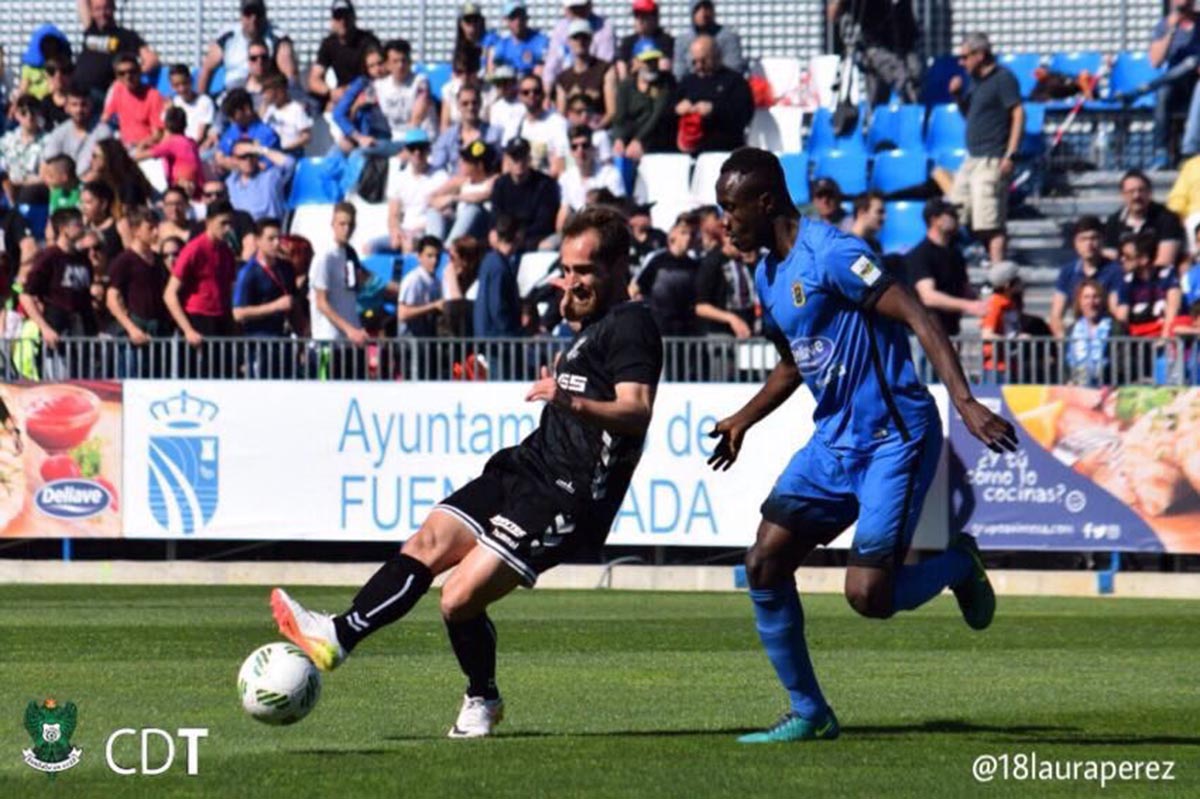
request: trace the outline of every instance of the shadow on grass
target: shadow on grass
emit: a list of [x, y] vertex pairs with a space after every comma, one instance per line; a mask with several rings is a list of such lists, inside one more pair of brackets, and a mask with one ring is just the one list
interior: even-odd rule
[[1200, 736], [1113, 734], [1095, 735], [1075, 727], [1044, 725], [995, 725], [975, 724], [959, 720], [940, 719], [905, 725], [848, 725], [841, 727], [844, 734], [860, 738], [903, 736], [922, 733], [974, 735], [1000, 735], [1010, 737], [1020, 742], [1052, 744], [1096, 746], [1119, 745], [1177, 745], [1200, 746]]
[[[665, 730], [623, 730], [576, 732], [533, 730], [522, 730], [511, 732], [501, 732], [496, 735], [497, 739], [509, 740], [551, 738], [585, 738], [596, 737], [609, 738], [666, 737], [731, 737], [754, 731], [749, 728], [727, 728], [692, 730], [679, 729]], [[392, 735], [384, 736], [384, 740], [395, 741], [422, 741], [446, 739], [446, 736]]]

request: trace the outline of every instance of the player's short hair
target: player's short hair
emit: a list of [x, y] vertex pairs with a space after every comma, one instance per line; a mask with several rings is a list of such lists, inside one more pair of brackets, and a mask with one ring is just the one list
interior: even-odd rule
[[210, 220], [219, 216], [232, 216], [234, 212], [232, 204], [227, 200], [215, 200], [207, 206], [207, 214], [206, 219]]
[[77, 208], [61, 208], [54, 212], [50, 218], [50, 223], [53, 232], [57, 237], [65, 227], [75, 222], [82, 224], [83, 219], [82, 214]]
[[1104, 228], [1102, 221], [1096, 215], [1083, 215], [1076, 222], [1073, 229], [1073, 237], [1086, 233], [1094, 232], [1103, 234]]
[[384, 45], [384, 52], [385, 56], [389, 53], [396, 52], [411, 60], [412, 54], [411, 44], [406, 40], [402, 38], [395, 38], [387, 41]]
[[564, 240], [578, 237], [593, 230], [597, 235], [599, 240], [599, 247], [596, 253], [596, 260], [611, 269], [627, 266], [631, 244], [631, 233], [626, 219], [620, 212], [605, 205], [587, 206], [570, 216], [563, 227], [562, 236]]
[[181, 108], [177, 106], [172, 106], [165, 111], [163, 119], [165, 129], [171, 133], [176, 134], [184, 134], [187, 124], [186, 112]]
[[145, 206], [133, 206], [125, 211], [124, 218], [130, 229], [134, 230], [143, 224], [150, 222], [158, 225], [159, 219], [157, 212]]
[[433, 248], [440, 254], [443, 249], [443, 243], [441, 239], [433, 235], [424, 235], [416, 243], [415, 252], [419, 254], [428, 248]]
[[344, 214], [349, 216], [352, 220], [356, 220], [357, 214], [356, 208], [352, 203], [343, 201], [334, 205], [333, 212], [333, 217], [335, 217], [339, 214]]
[[272, 217], [264, 217], [256, 222], [255, 227], [255, 231], [256, 235], [261, 236], [267, 230], [273, 228], [282, 230], [282, 223], [278, 218]]
[[1157, 234], [1153, 229], [1144, 229], [1140, 231], [1127, 233], [1120, 240], [1120, 246], [1122, 250], [1127, 246], [1133, 245], [1136, 255], [1147, 258], [1153, 261], [1156, 255], [1159, 241]]
[[522, 227], [519, 219], [512, 214], [504, 213], [500, 213], [496, 217], [493, 227], [495, 234], [499, 240], [509, 243], [515, 243], [520, 235]]
[[110, 206], [115, 202], [115, 193], [110, 185], [97, 179], [83, 184], [82, 189]]
[[191, 72], [187, 65], [182, 63], [176, 63], [169, 68], [168, 73], [168, 77], [182, 77], [191, 80]]
[[869, 211], [874, 200], [875, 201], [884, 202], [886, 196], [878, 190], [869, 190], [869, 191], [855, 198], [853, 202], [853, 206], [854, 216], [856, 217]]

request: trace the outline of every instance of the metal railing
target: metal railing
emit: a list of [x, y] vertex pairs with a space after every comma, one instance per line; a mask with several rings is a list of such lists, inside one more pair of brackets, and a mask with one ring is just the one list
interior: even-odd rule
[[[139, 347], [124, 338], [63, 338], [54, 350], [33, 339], [0, 340], [0, 379], [15, 381], [178, 379], [268, 380], [312, 381], [317, 380], [532, 380], [570, 346], [569, 339], [546, 337], [510, 339], [408, 338], [371, 339], [362, 348], [345, 341], [316, 341], [288, 338], [209, 338], [194, 348], [180, 338], [159, 338]], [[1086, 349], [1066, 339], [1024, 338], [985, 341], [975, 336], [952, 339], [969, 380], [979, 384], [1200, 384], [1200, 341], [1195, 337], [1183, 336], [1171, 339], [1115, 337]], [[763, 339], [738, 340], [722, 336], [665, 339], [663, 381], [761, 383], [778, 360], [773, 344]], [[913, 351], [918, 374], [926, 383], [938, 382], [931, 364], [914, 340]]]

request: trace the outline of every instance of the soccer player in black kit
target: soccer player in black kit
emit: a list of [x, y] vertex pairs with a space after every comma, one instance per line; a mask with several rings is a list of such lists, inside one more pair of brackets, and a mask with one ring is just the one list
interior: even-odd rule
[[304, 650], [322, 671], [336, 668], [363, 638], [406, 615], [429, 588], [435, 575], [456, 568], [441, 589], [441, 610], [453, 649], [469, 684], [450, 737], [489, 736], [503, 715], [503, 704], [496, 686], [496, 633], [485, 609], [520, 585], [533, 586], [538, 575], [571, 556], [598, 550], [605, 541], [641, 455], [662, 365], [663, 341], [645, 305], [627, 301], [630, 232], [625, 219], [615, 210], [594, 206], [581, 210], [565, 224], [560, 255], [564, 277], [563, 318], [579, 327], [570, 349], [529, 390], [526, 400], [546, 402], [538, 428], [519, 445], [495, 453], [480, 476], [435, 505], [415, 535], [358, 591], [349, 609], [335, 616], [307, 610], [277, 587], [271, 594], [271, 605], [281, 633]]

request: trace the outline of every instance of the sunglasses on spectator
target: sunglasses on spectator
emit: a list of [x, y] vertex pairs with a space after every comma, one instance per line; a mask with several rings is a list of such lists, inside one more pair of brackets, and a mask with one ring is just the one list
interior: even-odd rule
[[522, 96], [538, 96], [543, 94], [543, 90], [539, 87], [533, 88], [524, 88], [519, 91]]
[[571, 142], [571, 147], [572, 151], [588, 150], [591, 146], [591, 142], [582, 140]]
[[408, 145], [403, 148], [413, 153], [428, 153], [431, 148], [429, 144], [412, 144]]
[[251, 62], [257, 62], [262, 61], [267, 59], [267, 53], [256, 53], [248, 56], [248, 60]]
[[225, 191], [221, 190], [215, 191], [209, 191], [207, 190], [202, 193], [203, 198], [218, 199], [225, 197], [226, 195]]
[[127, 77], [132, 76], [138, 74], [138, 70], [130, 68], [126, 68], [124, 69], [120, 69], [115, 71], [116, 77]]

